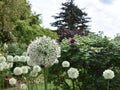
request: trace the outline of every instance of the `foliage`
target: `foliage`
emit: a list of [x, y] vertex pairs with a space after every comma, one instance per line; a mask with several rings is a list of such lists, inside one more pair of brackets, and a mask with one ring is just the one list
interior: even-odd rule
[[[68, 61], [70, 62], [70, 66], [78, 69], [80, 74], [79, 75], [78, 79], [77, 79], [79, 83], [76, 84], [78, 84], [77, 86], [82, 90], [105, 90], [106, 88], [106, 81], [102, 76], [103, 71], [107, 69], [113, 69], [118, 76], [119, 76], [119, 72], [116, 72], [116, 70], [120, 71], [119, 70], [120, 58], [119, 51], [120, 47], [119, 46], [120, 44], [116, 44], [116, 42], [108, 39], [107, 37], [103, 37], [93, 34], [88, 34], [90, 35], [81, 37], [76, 35], [73, 39], [75, 39], [75, 42], [73, 43], [70, 42], [71, 39], [64, 39], [61, 44], [61, 56], [59, 61], [60, 61], [58, 65], [54, 65], [50, 70], [50, 72], [54, 72], [49, 76], [51, 77], [50, 80], [54, 78], [58, 78], [55, 80], [54, 81], [55, 85], [61, 85], [60, 82], [60, 78], [64, 78], [62, 86], [63, 85], [65, 85], [67, 88], [66, 82], [67, 79], [65, 74], [65, 77], [64, 75], [65, 70], [62, 66], [62, 62], [67, 60]], [[109, 90], [115, 89], [113, 90], [118, 90], [112, 85], [117, 85], [118, 83], [116, 82], [118, 82], [114, 77], [114, 79], [110, 81], [111, 85], [111, 89]], [[120, 87], [120, 86], [115, 87], [117, 88]], [[116, 78], [118, 78], [117, 75]], [[118, 69], [116, 69], [117, 67]]]
[[23, 19], [27, 18], [30, 14], [31, 10], [30, 12], [30, 7], [29, 3], [26, 2], [26, 0], [16, 0], [18, 1], [14, 0], [0, 0], [0, 40], [4, 43], [8, 41], [10, 41], [14, 39], [12, 35], [12, 29], [13, 31], [15, 27], [15, 23], [14, 22], [18, 19]]
[[[32, 16], [27, 20], [17, 20], [16, 23], [16, 28], [14, 32], [13, 33], [16, 38], [16, 41], [20, 43], [26, 43], [27, 45], [33, 40], [37, 37], [43, 36], [44, 35], [49, 36], [55, 39], [57, 39], [58, 38], [56, 33], [51, 31], [50, 29], [45, 29], [39, 26], [38, 18], [37, 20], [38, 21], [32, 20], [30, 19], [34, 17], [35, 20], [35, 17], [36, 16]], [[39, 17], [36, 17], [37, 18]]]

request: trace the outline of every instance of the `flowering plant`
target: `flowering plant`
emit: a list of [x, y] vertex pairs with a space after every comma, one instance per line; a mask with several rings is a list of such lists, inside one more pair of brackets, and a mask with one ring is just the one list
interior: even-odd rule
[[36, 65], [44, 65], [46, 68], [46, 66], [50, 66], [54, 64], [55, 60], [59, 57], [60, 57], [60, 51], [61, 53], [60, 48], [60, 47], [57, 42], [49, 37], [44, 36], [42, 37], [36, 38], [36, 40], [32, 41], [30, 45], [28, 46], [27, 53], [29, 55], [31, 62], [35, 64]]

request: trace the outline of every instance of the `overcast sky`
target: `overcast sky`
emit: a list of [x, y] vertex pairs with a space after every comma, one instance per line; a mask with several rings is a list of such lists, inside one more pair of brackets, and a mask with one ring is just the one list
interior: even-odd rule
[[[80, 9], [85, 8], [84, 10], [87, 14], [88, 12], [88, 17], [90, 17], [92, 22], [88, 23], [91, 25], [91, 29], [90, 31], [98, 33], [96, 32], [101, 31], [102, 31], [105, 33], [103, 34], [111, 38], [112, 38], [117, 34], [115, 33], [120, 33], [120, 9], [119, 11], [120, 4], [120, 0], [75, 0], [75, 5], [77, 5]], [[46, 28], [54, 29], [56, 28], [51, 27], [50, 23], [54, 22], [55, 21], [53, 17], [50, 17], [54, 15], [55, 15], [60, 12], [61, 4], [67, 1], [68, 0], [29, 0], [30, 3], [32, 8], [32, 11], [38, 13], [36, 14], [41, 14], [42, 24], [42, 26]]]

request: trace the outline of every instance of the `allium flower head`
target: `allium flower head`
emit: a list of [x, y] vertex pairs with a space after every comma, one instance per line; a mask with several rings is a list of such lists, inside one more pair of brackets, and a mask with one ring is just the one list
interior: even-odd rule
[[3, 56], [0, 56], [0, 63], [3, 62], [7, 61], [5, 60], [7, 59]]
[[73, 68], [71, 67], [67, 72], [69, 78], [74, 79], [76, 79], [79, 75], [79, 71], [75, 68]]
[[16, 67], [13, 71], [15, 75], [21, 75], [22, 73], [22, 68], [20, 67]]
[[13, 86], [14, 85], [16, 84], [17, 80], [14, 78], [10, 78], [9, 80], [9, 84]]
[[71, 64], [67, 61], [63, 61], [62, 63], [62, 67], [69, 67], [70, 65]]
[[55, 60], [59, 57], [60, 57], [60, 52], [61, 54], [60, 48], [57, 42], [49, 37], [43, 36], [44, 37], [37, 38], [32, 42], [31, 43], [28, 47], [27, 52], [27, 53], [30, 58], [31, 61], [32, 59], [32, 62], [36, 65], [44, 65], [46, 68], [46, 66], [50, 66], [54, 64]]
[[14, 61], [15, 62], [21, 61], [20, 60], [19, 61], [20, 57], [16, 55], [13, 59]]
[[20, 87], [22, 90], [26, 90], [28, 88], [26, 84], [21, 84]]
[[39, 72], [41, 71], [41, 67], [37, 65], [33, 66], [33, 71], [38, 73]]
[[113, 71], [109, 69], [105, 70], [103, 73], [103, 77], [106, 79], [113, 79], [114, 77], [115, 76]]
[[32, 71], [30, 72], [30, 76], [35, 77], [39, 76], [38, 75], [38, 72]]
[[7, 57], [7, 61], [9, 62], [13, 62], [13, 56], [9, 55]]
[[28, 72], [28, 67], [27, 66], [23, 66], [21, 67], [22, 71], [23, 74], [27, 74]]
[[75, 39], [73, 38], [72, 39], [71, 37], [70, 42], [72, 45], [75, 41]]

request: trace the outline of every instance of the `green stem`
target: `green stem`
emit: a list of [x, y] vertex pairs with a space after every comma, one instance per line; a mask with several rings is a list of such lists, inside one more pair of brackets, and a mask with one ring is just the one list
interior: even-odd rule
[[44, 84], [45, 90], [47, 90], [47, 68], [44, 68]]
[[73, 88], [73, 90], [75, 90], [75, 87], [74, 80], [72, 80]]
[[107, 85], [107, 90], [109, 90], [109, 79]]

